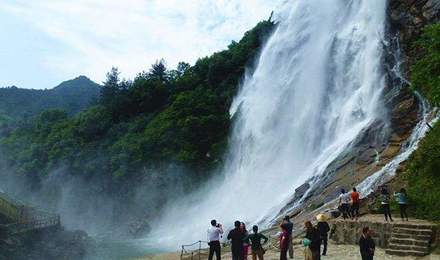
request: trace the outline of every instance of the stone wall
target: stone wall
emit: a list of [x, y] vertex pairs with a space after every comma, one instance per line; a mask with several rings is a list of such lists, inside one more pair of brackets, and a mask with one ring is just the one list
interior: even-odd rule
[[362, 229], [367, 226], [375, 232], [373, 238], [378, 247], [386, 248], [390, 239], [393, 228], [392, 224], [375, 222], [365, 221], [361, 220], [357, 222], [351, 221], [343, 221], [337, 220], [335, 221], [331, 221], [330, 225], [332, 229], [332, 233], [331, 238], [334, 242], [342, 244], [357, 244], [362, 233]]

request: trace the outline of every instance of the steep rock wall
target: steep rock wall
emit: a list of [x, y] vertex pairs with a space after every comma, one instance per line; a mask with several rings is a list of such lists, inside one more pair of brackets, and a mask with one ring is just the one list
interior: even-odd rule
[[[374, 124], [360, 137], [350, 150], [343, 154], [329, 166], [321, 178], [314, 186], [311, 192], [306, 193], [310, 185], [306, 183], [298, 188], [290, 201], [280, 213], [287, 213], [295, 216], [299, 219], [305, 219], [307, 215], [311, 215], [315, 209], [337, 197], [341, 188], [349, 189], [380, 169], [400, 153], [403, 145], [420, 119], [421, 115], [420, 101], [410, 88], [410, 67], [421, 54], [421, 50], [414, 48], [413, 42], [420, 36], [425, 25], [440, 22], [440, 0], [390, 0], [387, 12], [389, 21], [388, 28], [388, 38], [384, 44], [385, 52], [384, 60], [387, 79], [387, 83], [384, 92], [384, 102], [388, 109], [386, 117], [389, 120], [379, 121]], [[288, 210], [302, 198], [304, 202], [292, 212]], [[397, 169], [398, 174], [403, 169]]]

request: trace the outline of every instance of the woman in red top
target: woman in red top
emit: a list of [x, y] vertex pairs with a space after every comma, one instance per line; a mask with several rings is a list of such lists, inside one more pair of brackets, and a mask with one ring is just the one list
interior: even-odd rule
[[351, 207], [351, 216], [356, 220], [358, 220], [359, 214], [359, 203], [360, 201], [359, 196], [360, 196], [356, 189], [357, 188], [353, 188], [353, 190], [350, 194], [352, 204]]
[[280, 260], [287, 260], [288, 245], [289, 239], [289, 235], [287, 230], [282, 226], [281, 228], [282, 230], [280, 237]]

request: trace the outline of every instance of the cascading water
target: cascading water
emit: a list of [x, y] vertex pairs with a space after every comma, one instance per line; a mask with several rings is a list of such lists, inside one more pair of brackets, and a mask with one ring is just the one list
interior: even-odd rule
[[236, 218], [253, 224], [267, 217], [275, 216], [297, 187], [311, 177], [321, 174], [329, 164], [351, 144], [359, 134], [382, 115], [383, 107], [381, 96], [385, 80], [382, 65], [382, 41], [384, 36], [386, 1], [382, 0], [297, 0], [286, 2], [277, 16], [278, 25], [263, 49], [254, 72], [245, 77], [244, 83], [231, 108], [231, 115], [235, 115], [233, 131], [230, 142], [230, 148], [221, 178], [217, 178], [201, 191], [178, 202], [168, 209], [167, 214], [152, 234], [152, 238], [157, 244], [174, 249], [181, 244], [205, 239], [207, 226], [213, 217], [229, 227]]

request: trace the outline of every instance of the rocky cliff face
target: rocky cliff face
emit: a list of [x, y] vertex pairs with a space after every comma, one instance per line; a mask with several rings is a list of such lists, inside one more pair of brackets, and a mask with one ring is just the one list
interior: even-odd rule
[[399, 41], [404, 52], [403, 56], [405, 67], [404, 71], [408, 79], [409, 68], [420, 55], [420, 51], [412, 46], [413, 43], [420, 35], [424, 26], [428, 24], [440, 22], [440, 0], [390, 0], [388, 8], [390, 32], [398, 37]]
[[[414, 48], [413, 43], [420, 35], [424, 26], [440, 21], [440, 0], [390, 0], [388, 8], [389, 23], [388, 28], [388, 38], [384, 44], [385, 52], [384, 60], [387, 78], [387, 85], [384, 91], [384, 102], [388, 110], [384, 120], [378, 121], [359, 138], [349, 151], [342, 155], [330, 165], [322, 177], [313, 187], [310, 193], [305, 193], [311, 185], [307, 183], [297, 189], [290, 203], [281, 211], [288, 214], [295, 215], [298, 219], [306, 219], [315, 209], [337, 197], [341, 188], [349, 189], [380, 169], [400, 153], [403, 145], [420, 119], [421, 113], [420, 100], [411, 90], [409, 81], [410, 67], [421, 54], [421, 50]], [[305, 202], [293, 212], [287, 211], [301, 199]], [[398, 168], [397, 172], [403, 170]]]

